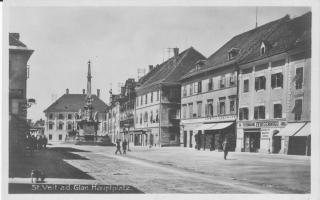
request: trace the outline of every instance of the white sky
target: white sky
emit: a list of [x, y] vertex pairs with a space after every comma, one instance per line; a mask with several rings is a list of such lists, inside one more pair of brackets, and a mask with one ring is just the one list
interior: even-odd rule
[[[37, 104], [28, 110], [28, 117], [36, 120], [44, 117], [43, 111], [52, 103], [52, 94], [56, 94], [58, 98], [65, 93], [65, 89], [69, 87], [70, 93], [81, 93], [86, 87], [87, 62], [90, 58], [92, 62], [93, 86], [92, 90], [95, 94], [97, 88], [101, 89], [101, 97], [106, 103], [109, 96], [108, 92], [112, 83], [114, 93], [118, 91], [117, 82], [123, 82], [128, 78], [137, 78], [137, 68], [147, 68], [151, 64], [156, 65], [162, 62], [165, 49], [169, 47], [179, 47], [181, 51], [192, 46], [207, 57], [212, 54], [226, 42], [236, 35], [255, 27], [255, 7], [249, 7], [10, 7], [9, 12], [9, 32], [20, 32], [20, 39], [30, 48], [35, 50], [29, 61], [30, 69], [30, 77], [28, 81], [28, 98], [36, 98]], [[289, 14], [292, 18], [308, 12], [311, 8], [267, 7], [258, 7], [258, 26]], [[165, 58], [169, 57], [165, 53]]]

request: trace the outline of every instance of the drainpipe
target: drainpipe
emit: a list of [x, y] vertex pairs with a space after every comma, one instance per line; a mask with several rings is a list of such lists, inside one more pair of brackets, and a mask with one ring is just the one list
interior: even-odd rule
[[160, 83], [159, 92], [159, 97], [160, 101], [159, 106], [159, 111], [158, 113], [159, 117], [158, 115], [159, 125], [159, 143], [160, 147], [162, 146], [161, 141], [161, 104], [162, 100], [161, 102], [162, 98], [162, 94], [161, 89], [162, 87]]

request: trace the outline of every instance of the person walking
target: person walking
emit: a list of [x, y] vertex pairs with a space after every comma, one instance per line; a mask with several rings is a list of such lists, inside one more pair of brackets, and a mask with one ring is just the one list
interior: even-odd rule
[[127, 147], [127, 143], [126, 138], [122, 143], [123, 154], [126, 154]]
[[226, 160], [227, 159], [228, 149], [228, 142], [226, 137], [222, 145], [224, 153], [224, 159]]
[[120, 143], [120, 139], [117, 139], [116, 144], [116, 151], [115, 153], [116, 155], [119, 151], [121, 155], [122, 154], [121, 149]]

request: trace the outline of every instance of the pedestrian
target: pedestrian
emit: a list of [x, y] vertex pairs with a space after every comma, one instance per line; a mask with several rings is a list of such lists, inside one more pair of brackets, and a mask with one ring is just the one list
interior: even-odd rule
[[126, 154], [127, 144], [126, 138], [122, 143], [123, 154]]
[[117, 152], [121, 152], [119, 153], [122, 154], [121, 149], [120, 143], [120, 139], [117, 139], [116, 144], [116, 150], [115, 154], [117, 154]]
[[228, 142], [226, 137], [222, 145], [224, 153], [224, 157], [225, 161], [227, 159], [228, 149], [229, 151], [228, 146]]

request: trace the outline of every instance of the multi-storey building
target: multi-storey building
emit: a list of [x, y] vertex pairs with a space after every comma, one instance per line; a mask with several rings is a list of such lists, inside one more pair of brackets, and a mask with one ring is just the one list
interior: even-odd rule
[[253, 49], [240, 64], [239, 87], [239, 117], [237, 139], [237, 147], [238, 151], [281, 153], [296, 154], [310, 154], [310, 128], [311, 62], [311, 13], [292, 19], [286, 18], [279, 27], [269, 34], [258, 43], [252, 47]]
[[25, 44], [20, 41], [20, 37], [19, 33], [9, 33], [9, 149], [10, 153], [14, 153], [21, 152], [25, 149], [25, 141], [26, 135], [28, 131], [27, 116], [27, 109], [28, 105], [27, 94], [27, 85], [28, 71], [27, 64], [29, 59], [33, 52], [33, 50], [29, 49]]
[[[67, 141], [77, 134], [79, 134], [80, 128], [79, 124], [81, 120], [80, 114], [86, 102], [86, 96], [84, 88], [83, 90], [83, 94], [70, 94], [68, 89], [66, 89], [66, 93], [57, 100], [44, 111], [46, 119], [45, 132], [46, 136], [50, 142], [63, 142]], [[100, 98], [100, 89], [97, 90], [97, 95], [91, 95], [93, 101], [92, 103], [94, 110], [96, 120], [100, 121], [97, 132], [97, 136], [104, 136], [107, 134], [105, 125], [106, 123], [106, 110], [107, 106]]]
[[213, 54], [205, 61], [198, 62], [190, 72], [181, 79], [182, 86], [181, 115], [181, 136], [182, 146], [187, 147], [192, 147], [215, 150], [222, 150], [222, 144], [226, 137], [229, 142], [229, 146], [230, 150], [235, 150], [236, 144], [236, 126], [238, 99], [238, 63], [252, 51], [253, 45], [257, 43], [278, 28], [281, 22], [287, 18], [285, 17], [241, 34], [234, 37]]
[[179, 145], [180, 141], [180, 129], [179, 125], [180, 105], [181, 98], [180, 91], [180, 84], [178, 80], [193, 67], [196, 62], [205, 58], [202, 54], [196, 51], [192, 46], [179, 54], [179, 49], [174, 47], [174, 56], [157, 66], [149, 66], [149, 72], [138, 81], [140, 85], [136, 90], [137, 94], [136, 98], [135, 121], [135, 128], [133, 136], [134, 142], [135, 145], [152, 146], [158, 146]]

